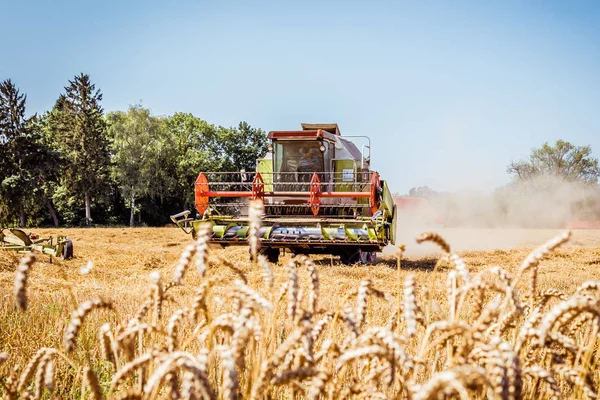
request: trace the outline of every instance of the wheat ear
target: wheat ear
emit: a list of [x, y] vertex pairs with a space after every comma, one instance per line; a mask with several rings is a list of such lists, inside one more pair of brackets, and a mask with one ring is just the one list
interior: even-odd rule
[[35, 261], [35, 255], [31, 254], [26, 254], [21, 260], [18, 266], [17, 273], [15, 278], [14, 287], [14, 291], [17, 304], [20, 309], [24, 311], [27, 307], [27, 294], [26, 296], [27, 282], [28, 278], [31, 267]]

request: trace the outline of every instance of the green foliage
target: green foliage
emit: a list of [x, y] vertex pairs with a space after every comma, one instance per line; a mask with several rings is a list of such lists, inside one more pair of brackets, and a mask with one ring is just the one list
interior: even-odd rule
[[[60, 179], [62, 167], [62, 160], [59, 153], [52, 148], [52, 144], [49, 140], [47, 114], [40, 116], [34, 116], [31, 120], [31, 127], [37, 134], [35, 163], [31, 166], [30, 171], [35, 178], [35, 183], [30, 194], [33, 201], [33, 206], [40, 210], [46, 208], [48, 212], [48, 219], [57, 227], [59, 222], [51, 200], [54, 192], [55, 183]], [[44, 221], [38, 217], [36, 221]]]
[[10, 206], [7, 200], [1, 195], [0, 196], [0, 229], [1, 227], [9, 225], [9, 224], [11, 220], [11, 213]]
[[249, 171], [254, 170], [256, 166], [256, 160], [264, 156], [267, 150], [268, 142], [265, 132], [257, 128], [253, 128], [245, 122], [240, 122], [237, 128], [225, 129], [221, 128], [218, 133], [220, 147], [225, 158], [222, 165], [225, 170], [238, 171], [242, 169]]
[[81, 218], [81, 211], [83, 204], [83, 199], [79, 196], [75, 196], [71, 193], [69, 191], [66, 186], [58, 184], [54, 188], [52, 198], [52, 200], [55, 205], [57, 213], [60, 215], [62, 221], [67, 225], [71, 226], [76, 225]]
[[242, 121], [237, 127], [227, 128], [213, 125], [189, 113], [177, 113], [168, 117], [156, 117], [139, 105], [133, 106], [126, 111], [116, 111], [104, 115], [101, 105], [102, 95], [91, 82], [88, 75], [80, 74], [69, 82], [51, 110], [39, 116], [25, 117], [25, 95], [20, 93], [10, 80], [4, 82], [0, 98], [0, 224], [14, 224], [19, 218], [29, 225], [65, 224], [70, 225], [89, 224], [93, 213], [95, 223], [104, 224], [133, 223], [134, 213], [138, 221], [158, 225], [168, 223], [168, 215], [193, 207], [195, 179], [200, 171], [225, 171], [254, 170], [257, 159], [265, 155], [267, 144], [265, 132]]
[[80, 74], [73, 79], [65, 89], [65, 94], [61, 94], [48, 118], [53, 144], [60, 152], [64, 161], [61, 183], [71, 192], [79, 195], [84, 198], [86, 209], [86, 222], [91, 221], [91, 198], [99, 194], [109, 183], [109, 142], [106, 133], [106, 126], [103, 116], [103, 110], [100, 104], [102, 95], [91, 82], [88, 75]]
[[180, 194], [184, 204], [193, 201], [193, 183], [200, 171], [219, 170], [220, 156], [216, 139], [216, 130], [214, 126], [190, 114], [177, 113], [165, 120], [166, 138], [168, 142], [172, 147], [172, 159], [166, 164], [174, 168], [176, 178], [175, 191]]
[[514, 177], [514, 181], [496, 193], [503, 209], [508, 209], [507, 218], [519, 219], [529, 227], [551, 227], [564, 226], [574, 220], [592, 220], [600, 218], [600, 210], [599, 193], [597, 184], [600, 171], [598, 159], [592, 156], [591, 146], [576, 146], [566, 141], [557, 140], [553, 146], [545, 142], [542, 147], [532, 150], [528, 160], [511, 163], [506, 170]]
[[6, 208], [11, 212], [20, 214], [20, 225], [24, 226], [26, 222], [26, 210], [31, 204], [31, 196], [35, 191], [47, 159], [46, 152], [41, 136], [32, 122], [33, 118], [26, 118], [25, 113], [26, 95], [20, 93], [17, 88], [11, 80], [6, 80], [0, 84], [0, 177], [0, 193], [4, 200]]
[[592, 156], [592, 151], [590, 146], [576, 146], [568, 142], [561, 140], [557, 140], [553, 146], [546, 143], [539, 149], [534, 149], [530, 155], [529, 160], [525, 161], [513, 162], [507, 167], [507, 172], [515, 176], [517, 180], [528, 180], [545, 175], [559, 178], [565, 181], [575, 181], [596, 183], [600, 174], [600, 167], [597, 159]]
[[160, 125], [157, 119], [150, 115], [150, 111], [139, 106], [131, 106], [127, 112], [114, 112], [107, 115], [108, 133], [112, 143], [112, 176], [119, 188], [121, 195], [130, 203], [130, 226], [134, 226], [135, 200], [149, 193], [152, 179], [150, 166], [154, 163], [153, 143], [159, 132]]

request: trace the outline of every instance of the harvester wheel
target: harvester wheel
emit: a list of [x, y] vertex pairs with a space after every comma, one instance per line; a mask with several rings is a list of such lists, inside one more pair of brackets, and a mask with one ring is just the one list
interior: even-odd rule
[[376, 252], [362, 251], [361, 249], [359, 252], [360, 263], [366, 265], [371, 264], [375, 264], [376, 260]]
[[280, 249], [276, 248], [260, 248], [259, 252], [267, 257], [267, 260], [271, 263], [277, 263], [280, 255]]
[[344, 250], [340, 255], [340, 261], [345, 265], [351, 265], [355, 264], [360, 261], [360, 250], [358, 249], [351, 249], [347, 250]]
[[65, 260], [69, 259], [73, 257], [73, 244], [71, 240], [69, 239], [67, 239], [63, 247], [62, 258]]
[[267, 253], [266, 255], [269, 262], [273, 263], [277, 263], [280, 255], [280, 249], [270, 249]]

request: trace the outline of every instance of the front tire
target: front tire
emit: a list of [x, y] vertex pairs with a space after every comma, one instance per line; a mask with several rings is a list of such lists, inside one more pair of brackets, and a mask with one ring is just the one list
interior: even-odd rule
[[280, 254], [280, 249], [276, 248], [261, 248], [258, 253], [265, 255], [267, 259], [269, 262], [274, 264], [278, 263], [279, 258]]
[[67, 238], [63, 247], [62, 256], [63, 260], [67, 260], [73, 257], [73, 244], [71, 240]]
[[274, 264], [278, 263], [279, 258], [280, 254], [280, 249], [274, 248], [270, 249], [268, 249], [265, 254], [269, 262]]
[[347, 265], [351, 265], [355, 264], [360, 261], [360, 250], [358, 249], [347, 249], [349, 250], [344, 250], [340, 255], [340, 260], [342, 264]]
[[360, 259], [360, 263], [363, 264], [368, 265], [377, 263], [376, 262], [376, 252], [363, 251], [361, 250], [359, 251], [360, 255], [359, 257]]

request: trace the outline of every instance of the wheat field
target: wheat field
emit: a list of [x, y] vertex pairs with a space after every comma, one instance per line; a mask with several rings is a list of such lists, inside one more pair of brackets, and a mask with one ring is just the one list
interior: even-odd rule
[[[490, 234], [484, 250], [453, 251], [452, 240], [460, 241], [465, 232], [441, 230], [441, 237], [434, 234], [406, 241], [406, 255], [400, 258], [398, 249], [388, 249], [375, 266], [342, 266], [334, 257], [282, 257], [277, 265], [270, 265], [263, 259], [250, 263], [248, 248], [208, 249], [202, 236], [196, 243], [176, 228], [36, 229], [44, 236], [66, 233], [74, 241], [75, 259], [49, 263], [48, 256], [24, 257], [5, 252], [0, 253], [0, 283], [3, 298], [0, 307], [0, 393], [3, 398], [217, 399], [384, 398], [394, 399], [489, 398], [499, 399], [596, 398], [598, 391], [598, 334], [600, 327], [600, 231], [573, 231], [570, 236], [560, 231], [520, 231], [522, 245], [509, 249], [494, 244], [498, 233]], [[471, 231], [467, 232], [485, 243], [485, 232]], [[406, 256], [417, 248], [419, 256]], [[448, 248], [441, 238], [450, 238]]]

